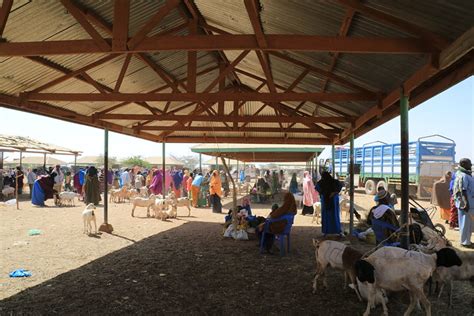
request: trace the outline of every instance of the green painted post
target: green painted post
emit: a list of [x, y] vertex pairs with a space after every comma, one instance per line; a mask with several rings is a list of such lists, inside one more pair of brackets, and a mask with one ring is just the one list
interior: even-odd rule
[[162, 192], [163, 196], [166, 196], [166, 175], [165, 177], [166, 169], [165, 151], [165, 142], [163, 142], [162, 145], [162, 182]]
[[350, 161], [349, 170], [350, 184], [349, 188], [350, 208], [350, 223], [349, 232], [351, 236], [353, 231], [354, 225], [354, 133], [351, 133], [350, 142]]
[[336, 145], [332, 144], [332, 159], [331, 163], [332, 169], [332, 175], [334, 179], [335, 177], [335, 146]]
[[[402, 85], [400, 93], [400, 109], [401, 149], [401, 226], [408, 224], [409, 200], [409, 115], [409, 98], [405, 94]], [[401, 244], [402, 248], [408, 249], [409, 243], [409, 228], [407, 226], [402, 229], [401, 240]]]
[[105, 180], [104, 187], [104, 223], [108, 225], [108, 185], [107, 187], [108, 181], [108, 130], [106, 127], [104, 130], [104, 182]]

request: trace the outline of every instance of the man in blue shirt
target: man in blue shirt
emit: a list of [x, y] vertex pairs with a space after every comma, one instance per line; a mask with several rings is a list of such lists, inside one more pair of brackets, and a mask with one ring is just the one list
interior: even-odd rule
[[453, 193], [456, 206], [458, 210], [458, 218], [460, 234], [460, 243], [462, 247], [470, 248], [472, 247], [471, 236], [473, 228], [472, 219], [471, 217], [474, 216], [474, 179], [472, 176], [472, 164], [470, 160], [466, 158], [460, 159], [460, 162], [453, 188]]
[[200, 188], [203, 178], [202, 173], [198, 173], [194, 179], [192, 183], [191, 188], [192, 201], [193, 207], [198, 207], [198, 203]]

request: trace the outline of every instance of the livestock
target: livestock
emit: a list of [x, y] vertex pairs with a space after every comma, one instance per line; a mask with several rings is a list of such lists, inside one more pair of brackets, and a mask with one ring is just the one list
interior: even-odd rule
[[167, 198], [171, 200], [172, 200], [172, 205], [175, 205], [177, 209], [177, 207], [186, 207], [188, 210], [188, 218], [191, 214], [191, 202], [188, 197], [176, 198], [174, 192], [170, 192], [170, 193]]
[[120, 189], [111, 189], [109, 192], [109, 202], [113, 202], [112, 201], [116, 203], [120, 200], [120, 194], [122, 190]]
[[15, 188], [9, 186], [5, 186], [2, 190], [2, 193], [5, 198], [12, 197], [14, 197], [15, 193]]
[[[423, 286], [437, 268], [442, 266], [447, 267], [462, 265], [462, 261], [453, 249], [449, 248], [444, 248], [433, 254], [426, 254], [394, 247], [382, 247], [366, 258], [356, 262], [355, 266], [357, 277], [361, 283], [366, 282], [368, 286], [369, 298], [364, 316], [368, 316], [374, 304], [376, 290], [381, 289], [394, 292], [399, 291], [408, 290], [410, 297], [410, 303], [404, 315], [410, 315], [410, 314], [419, 300], [425, 309], [427, 315], [431, 315], [431, 305], [423, 291]], [[382, 303], [384, 315], [388, 315], [388, 310], [384, 300]]]
[[443, 267], [438, 267], [434, 272], [432, 278], [433, 281], [441, 284], [439, 291], [438, 298], [440, 298], [443, 292], [445, 285], [449, 285], [448, 292], [449, 307], [452, 303], [453, 281], [470, 281], [474, 286], [474, 253], [460, 252], [458, 254], [461, 259], [463, 263], [461, 266]]
[[153, 194], [146, 198], [140, 197], [136, 197], [132, 198], [132, 202], [133, 206], [132, 209], [131, 216], [134, 217], [134, 211], [137, 206], [140, 207], [146, 207], [147, 209], [147, 217], [151, 216], [150, 215], [149, 211], [151, 207], [152, 207], [156, 204], [155, 203], [156, 196]]
[[87, 205], [82, 213], [83, 223], [84, 225], [84, 229], [83, 233], [86, 233], [91, 234], [92, 232], [92, 227], [91, 222], [95, 223], [94, 224], [95, 230], [95, 234], [97, 234], [97, 230], [96, 219], [94, 211], [97, 207], [92, 203], [91, 203]]
[[75, 206], [74, 199], [75, 197], [79, 197], [79, 194], [75, 193], [76, 192], [65, 191], [64, 192], [60, 192], [58, 196], [58, 200], [57, 204], [61, 206], [66, 205], [66, 201], [67, 202], [72, 206]]
[[154, 216], [155, 218], [159, 218], [162, 220], [166, 219], [167, 217], [167, 213], [166, 215], [165, 211], [168, 210], [168, 206], [170, 205], [171, 201], [167, 199], [163, 199], [161, 195], [158, 195], [156, 199], [155, 200], [155, 205], [153, 206]]
[[149, 191], [148, 187], [144, 186], [140, 188], [140, 196], [144, 197], [148, 197]]
[[315, 202], [313, 206], [313, 210], [314, 209], [312, 222], [313, 224], [316, 220], [317, 225], [318, 224], [320, 223], [321, 213], [321, 202]]

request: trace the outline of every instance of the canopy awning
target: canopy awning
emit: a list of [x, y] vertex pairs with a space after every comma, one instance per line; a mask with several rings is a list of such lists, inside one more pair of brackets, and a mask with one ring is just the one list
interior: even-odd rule
[[36, 140], [32, 139], [28, 137], [18, 136], [0, 135], [0, 152], [12, 152], [35, 153], [45, 154], [66, 155], [79, 155], [81, 151], [74, 150], [59, 146], [46, 143]]
[[299, 162], [308, 161], [319, 155], [325, 148], [321, 147], [309, 145], [264, 145], [242, 144], [201, 144], [191, 148], [191, 151], [212, 156], [229, 158], [245, 162]]

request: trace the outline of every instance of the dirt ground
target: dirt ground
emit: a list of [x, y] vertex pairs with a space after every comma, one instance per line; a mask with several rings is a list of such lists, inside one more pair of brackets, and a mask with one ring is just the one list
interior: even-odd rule
[[[192, 209], [191, 217], [187, 217], [187, 210], [179, 208], [178, 219], [162, 221], [146, 217], [146, 209], [136, 209], [135, 218], [130, 217], [131, 204], [111, 204], [109, 211], [109, 221], [114, 227], [114, 234], [102, 234], [91, 237], [84, 235], [81, 215], [84, 205], [76, 201], [76, 207], [54, 207], [38, 208], [25, 201], [20, 203], [21, 211], [10, 207], [0, 207], [0, 315], [41, 314], [83, 315], [88, 314], [157, 314], [242, 315], [247, 314], [270, 315], [310, 315], [362, 315], [366, 304], [359, 302], [352, 290], [343, 289], [343, 274], [335, 270], [328, 273], [328, 288], [313, 295], [310, 290], [314, 273], [314, 251], [311, 239], [320, 236], [320, 226], [311, 223], [312, 217], [297, 215], [291, 236], [291, 253], [284, 258], [277, 255], [260, 255], [255, 238], [248, 241], [236, 241], [222, 238], [224, 214], [213, 214], [209, 208]], [[468, 283], [455, 282], [453, 308], [447, 306], [447, 294], [438, 300], [431, 296], [433, 315], [474, 315], [474, 288]], [[388, 306], [391, 315], [401, 315], [407, 306], [408, 298], [404, 293], [391, 296]], [[356, 193], [356, 204], [367, 209], [373, 204], [372, 197]], [[9, 272], [20, 268], [30, 270], [33, 275], [28, 278], [8, 278]], [[269, 205], [252, 204], [253, 213], [265, 216], [269, 213]], [[458, 246], [458, 232], [448, 231], [448, 237]], [[41, 236], [27, 236], [30, 229], [41, 229]], [[96, 211], [98, 226], [102, 223], [102, 208]], [[232, 204], [229, 198], [223, 201], [225, 210]], [[355, 246], [367, 250], [369, 246], [354, 242]], [[379, 315], [383, 312], [378, 306], [372, 315]], [[423, 315], [419, 310], [413, 315]]]

